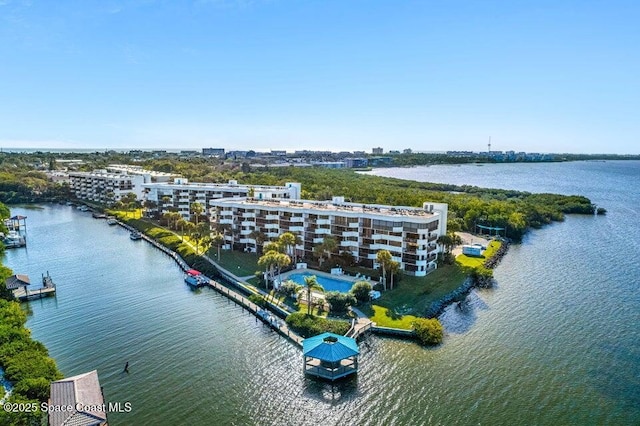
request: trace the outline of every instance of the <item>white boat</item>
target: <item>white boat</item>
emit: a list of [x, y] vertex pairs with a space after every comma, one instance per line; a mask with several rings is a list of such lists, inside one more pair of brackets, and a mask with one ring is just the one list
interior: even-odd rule
[[26, 238], [21, 235], [15, 231], [8, 231], [10, 232], [6, 235], [0, 233], [0, 237], [2, 241], [6, 248], [15, 248], [22, 247], [26, 246]]
[[111, 226], [112, 225], [116, 225], [117, 223], [117, 219], [115, 217], [111, 216], [110, 215], [107, 219], [106, 223]]
[[142, 236], [140, 232], [136, 231], [131, 231], [130, 234], [130, 239], [135, 240], [143, 239], [142, 238]]

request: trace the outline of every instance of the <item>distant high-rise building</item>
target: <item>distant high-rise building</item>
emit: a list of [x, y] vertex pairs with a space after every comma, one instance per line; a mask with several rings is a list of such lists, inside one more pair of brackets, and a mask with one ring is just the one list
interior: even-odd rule
[[372, 154], [375, 155], [382, 155], [384, 153], [384, 149], [380, 147], [375, 147], [377, 148], [372, 148]]
[[225, 149], [223, 148], [203, 148], [202, 151], [202, 155], [205, 156], [210, 156], [221, 157], [225, 155]]

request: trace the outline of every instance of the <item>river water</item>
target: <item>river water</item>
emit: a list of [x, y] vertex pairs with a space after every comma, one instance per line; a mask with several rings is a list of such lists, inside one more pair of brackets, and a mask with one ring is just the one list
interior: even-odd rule
[[[378, 174], [414, 179], [585, 195], [609, 211], [605, 217], [576, 216], [528, 234], [521, 245], [513, 246], [496, 271], [497, 288], [471, 293], [465, 312], [450, 308], [441, 317], [448, 332], [443, 346], [427, 349], [403, 340], [369, 337], [361, 343], [361, 369], [356, 379], [333, 386], [303, 377], [301, 351], [209, 288], [193, 292], [183, 282], [182, 274], [171, 259], [142, 241], [132, 242], [125, 231], [66, 206], [47, 206], [37, 209], [12, 208], [12, 213], [27, 215], [29, 248], [7, 251], [4, 262], [17, 273], [28, 273], [34, 281], [48, 269], [58, 287], [58, 297], [30, 302], [29, 325], [35, 338], [45, 343], [66, 377], [97, 368], [107, 401], [132, 403], [131, 413], [109, 413], [110, 424], [119, 425], [417, 425], [421, 424], [486, 425], [536, 424], [543, 425], [640, 425], [640, 263], [640, 222], [637, 218], [640, 201], [640, 162], [585, 163], [447, 166], [377, 170]], [[122, 372], [125, 362], [130, 363], [130, 374]]]

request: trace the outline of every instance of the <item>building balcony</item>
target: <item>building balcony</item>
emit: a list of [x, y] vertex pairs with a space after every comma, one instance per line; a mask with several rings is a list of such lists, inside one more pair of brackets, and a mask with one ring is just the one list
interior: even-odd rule
[[344, 231], [343, 233], [342, 231], [342, 236], [346, 238], [351, 237], [359, 237], [359, 232], [355, 231]]
[[340, 242], [340, 247], [359, 247], [359, 242], [357, 241], [350, 241], [346, 240]]

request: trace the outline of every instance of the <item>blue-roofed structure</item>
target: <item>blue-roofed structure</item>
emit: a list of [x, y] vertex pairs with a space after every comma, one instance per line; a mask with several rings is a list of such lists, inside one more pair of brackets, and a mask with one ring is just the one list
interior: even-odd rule
[[303, 348], [304, 370], [305, 374], [311, 375], [331, 380], [335, 380], [357, 372], [359, 351], [357, 343], [355, 339], [331, 333], [325, 333], [303, 340]]

